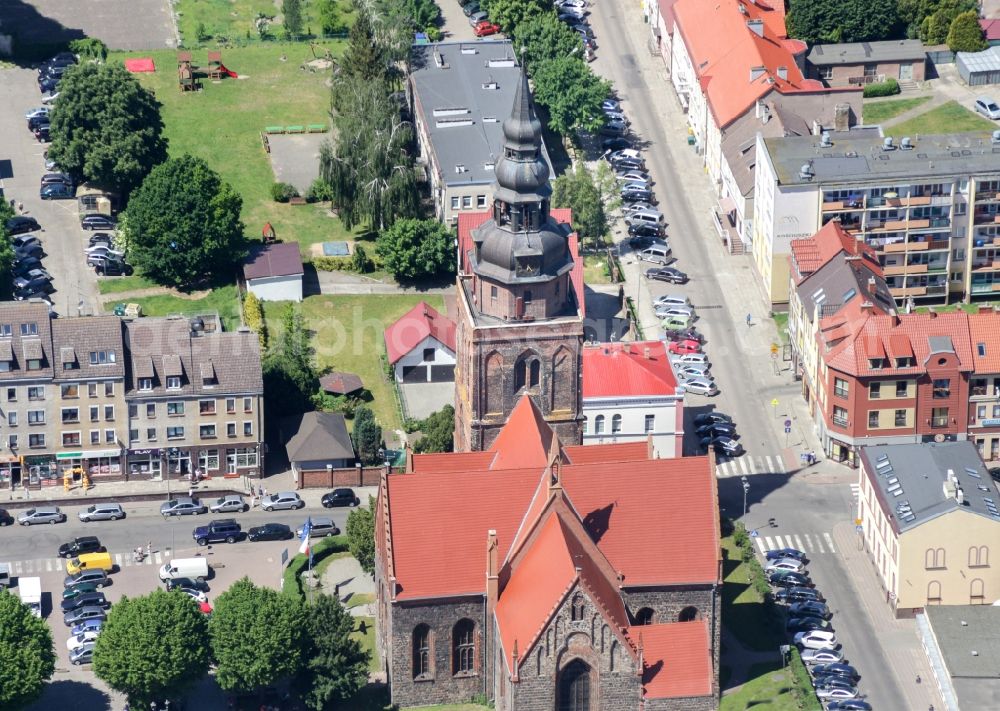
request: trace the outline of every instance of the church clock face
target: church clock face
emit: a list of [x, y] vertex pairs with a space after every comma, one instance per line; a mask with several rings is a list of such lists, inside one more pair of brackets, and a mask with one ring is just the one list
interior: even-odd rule
[[524, 276], [529, 277], [536, 276], [539, 272], [539, 260], [536, 258], [519, 258], [517, 261], [517, 267], [516, 271], [518, 276]]

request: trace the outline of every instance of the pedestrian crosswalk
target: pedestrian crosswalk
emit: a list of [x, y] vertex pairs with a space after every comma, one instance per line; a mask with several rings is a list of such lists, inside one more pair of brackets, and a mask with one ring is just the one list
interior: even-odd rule
[[832, 554], [836, 553], [832, 537], [829, 533], [793, 534], [787, 534], [766, 536], [759, 533], [753, 539], [758, 549], [763, 556], [767, 551], [785, 548], [793, 548], [808, 554]]
[[746, 476], [762, 474], [783, 474], [787, 471], [781, 454], [764, 456], [754, 456], [746, 455], [725, 461], [720, 457], [716, 465], [716, 472], [718, 477]]
[[[51, 572], [66, 573], [66, 559], [60, 558], [43, 558], [31, 560], [6, 562], [14, 576], [31, 575], [38, 575]], [[131, 553], [118, 553], [112, 554], [115, 563], [120, 570], [128, 567], [146, 565], [162, 565], [164, 558], [160, 551], [156, 551], [151, 556], [147, 556], [140, 562], [135, 561]]]

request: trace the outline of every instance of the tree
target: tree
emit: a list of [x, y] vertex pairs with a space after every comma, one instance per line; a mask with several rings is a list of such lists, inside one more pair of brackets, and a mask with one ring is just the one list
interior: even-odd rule
[[563, 174], [554, 180], [552, 203], [554, 207], [567, 207], [572, 209], [573, 219], [573, 227], [579, 234], [581, 240], [590, 240], [603, 245], [603, 239], [608, 230], [608, 223], [601, 193], [594, 181], [593, 177], [584, 165], [579, 165], [572, 171]]
[[576, 130], [595, 131], [602, 126], [605, 120], [601, 104], [611, 92], [610, 82], [597, 77], [583, 60], [575, 56], [547, 60], [535, 67], [533, 75], [535, 100], [547, 109], [549, 116], [549, 128], [567, 137]]
[[68, 70], [59, 84], [60, 94], [51, 115], [51, 143], [47, 155], [79, 181], [90, 180], [120, 191], [124, 198], [139, 185], [152, 168], [167, 158], [167, 140], [162, 136], [163, 124], [160, 114], [161, 104], [120, 64], [102, 64], [84, 63]]
[[347, 28], [340, 7], [338, 0], [319, 0], [317, 8], [320, 25], [322, 33], [327, 35], [338, 34], [342, 33]]
[[558, 19], [557, 15], [550, 11], [530, 18], [516, 25], [513, 30], [513, 43], [515, 47], [524, 48], [524, 61], [529, 70], [533, 70], [536, 65], [546, 60], [570, 56], [582, 51], [582, 40], [578, 34]]
[[127, 209], [128, 241], [132, 259], [145, 275], [164, 285], [179, 286], [194, 284], [212, 277], [225, 276], [246, 254], [243, 242], [244, 226], [240, 219], [242, 199], [229, 184], [225, 182], [201, 159], [186, 154], [178, 158], [172, 158], [158, 166], [148, 175], [130, 201]]
[[446, 404], [443, 408], [432, 414], [422, 421], [419, 428], [423, 436], [414, 444], [414, 453], [433, 453], [452, 452], [454, 447], [455, 411], [453, 406]]
[[96, 60], [102, 62], [107, 58], [108, 52], [108, 48], [104, 42], [96, 38], [84, 38], [70, 41], [68, 47], [70, 51], [82, 57]]
[[500, 26], [504, 32], [509, 33], [516, 30], [521, 24], [532, 19], [541, 17], [543, 14], [554, 15], [551, 11], [551, 4], [544, 4], [538, 0], [483, 0], [482, 9], [489, 13], [490, 20]]
[[908, 37], [921, 39], [925, 44], [943, 44], [946, 40], [948, 28], [956, 16], [960, 13], [977, 7], [975, 0], [899, 0], [897, 8], [901, 21], [907, 25], [906, 33]]
[[306, 705], [310, 708], [319, 711], [328, 707], [331, 701], [344, 701], [354, 696], [367, 682], [369, 653], [362, 649], [360, 642], [350, 636], [354, 629], [354, 619], [335, 596], [320, 594], [306, 606], [306, 645], [304, 654], [305, 664], [299, 679]]
[[951, 24], [947, 38], [947, 43], [950, 49], [955, 52], [977, 52], [985, 49], [989, 46], [985, 39], [983, 30], [979, 23], [977, 11], [971, 10], [957, 15]]
[[606, 214], [617, 210], [622, 204], [618, 180], [607, 161], [597, 161], [597, 166], [595, 170], [593, 178]]
[[298, 597], [284, 594], [269, 588], [256, 586], [245, 576], [216, 598], [216, 605], [208, 624], [213, 654], [217, 664], [216, 679], [220, 687], [227, 691], [251, 691], [298, 674], [302, 667], [305, 642], [306, 615]]
[[353, 430], [354, 446], [363, 465], [382, 464], [382, 458], [378, 452], [382, 447], [382, 429], [375, 419], [371, 409], [365, 406], [361, 406], [355, 409]]
[[127, 695], [131, 704], [147, 709], [151, 701], [178, 695], [205, 676], [211, 660], [207, 619], [190, 597], [184, 593], [156, 590], [148, 595], [132, 599], [124, 597], [113, 606], [94, 648], [94, 673], [113, 689]]
[[951, 25], [951, 21], [946, 13], [938, 11], [924, 18], [920, 27], [920, 39], [928, 45], [936, 45], [943, 44], [947, 41], [948, 35]]
[[267, 325], [264, 317], [262, 304], [260, 300], [254, 292], [248, 291], [245, 296], [242, 305], [243, 321], [245, 325], [253, 331], [258, 334], [261, 352], [265, 352], [267, 345]]
[[303, 26], [303, 21], [301, 4], [301, 0], [282, 0], [282, 4], [283, 24], [286, 31], [291, 37], [296, 37], [302, 34]]
[[44, 683], [53, 675], [56, 660], [51, 633], [45, 621], [33, 615], [28, 607], [6, 589], [0, 589], [0, 709], [14, 711], [28, 706], [41, 695]]
[[6, 226], [6, 221], [15, 215], [14, 210], [6, 200], [0, 198], [0, 299], [9, 299], [12, 293], [11, 284], [11, 273], [14, 257], [14, 252]]
[[456, 265], [455, 239], [450, 229], [446, 227], [436, 220], [402, 219], [380, 233], [376, 242], [376, 252], [382, 259], [384, 267], [398, 279], [414, 280], [441, 274], [454, 273]]
[[897, 9], [896, 0], [789, 0], [789, 11], [786, 24], [789, 34], [810, 44], [821, 42], [856, 42], [891, 39], [902, 36], [905, 30]]
[[[371, 19], [368, 12], [361, 10], [350, 30], [348, 45], [338, 65], [337, 72], [337, 80], [343, 80], [350, 78], [359, 77], [365, 80], [381, 80], [387, 76], [389, 67], [388, 57], [384, 48], [376, 41]], [[334, 91], [334, 106], [339, 110], [343, 110], [336, 101], [338, 94]], [[342, 82], [334, 81], [334, 90]]]
[[375, 559], [374, 514], [375, 498], [370, 496], [368, 508], [357, 507], [349, 513], [346, 526], [346, 531], [349, 551], [358, 561], [364, 571], [370, 575], [374, 574]]
[[280, 334], [271, 340], [273, 345], [262, 360], [265, 399], [269, 402], [268, 415], [276, 419], [312, 410], [312, 399], [318, 390], [318, 376], [312, 361], [312, 350], [304, 319], [300, 311], [292, 304], [287, 304], [282, 313]]

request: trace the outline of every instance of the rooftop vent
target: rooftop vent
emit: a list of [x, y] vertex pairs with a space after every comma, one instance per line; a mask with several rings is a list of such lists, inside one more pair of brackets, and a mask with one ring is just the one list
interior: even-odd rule
[[821, 140], [820, 145], [823, 147], [829, 147], [833, 146], [832, 138], [828, 131], [823, 131], [821, 134]]
[[910, 137], [904, 137], [901, 139], [900, 148], [902, 150], [913, 150], [913, 145], [912, 141]]
[[814, 175], [813, 169], [811, 163], [804, 163], [800, 168], [799, 174], [799, 178], [803, 180], [810, 181], [813, 179]]
[[456, 173], [460, 174], [468, 171], [468, 170], [465, 165], [461, 164], [459, 164], [455, 166], [455, 173]]
[[886, 136], [883, 141], [882, 148], [883, 151], [891, 151], [895, 150], [895, 146], [893, 142], [893, 138], [890, 136]]
[[755, 66], [750, 68], [750, 82], [754, 81], [766, 73], [766, 67], [762, 66]]

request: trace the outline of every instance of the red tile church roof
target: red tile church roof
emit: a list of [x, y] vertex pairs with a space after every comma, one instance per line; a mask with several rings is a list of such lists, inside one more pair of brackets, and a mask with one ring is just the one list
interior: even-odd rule
[[713, 674], [709, 625], [707, 619], [693, 621], [630, 627], [627, 633], [635, 645], [642, 643], [644, 663], [643, 685], [646, 698], [679, 698], [703, 696], [712, 694]]

